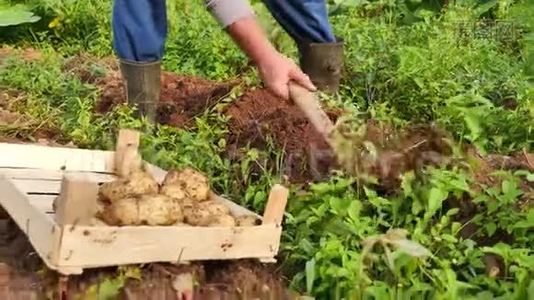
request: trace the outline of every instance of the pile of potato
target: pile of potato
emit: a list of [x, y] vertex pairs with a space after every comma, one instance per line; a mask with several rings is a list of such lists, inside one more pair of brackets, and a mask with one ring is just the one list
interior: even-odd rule
[[99, 210], [96, 216], [107, 224], [115, 226], [136, 225], [143, 225], [160, 226], [164, 225], [217, 226], [255, 226], [257, 219], [253, 216], [234, 217], [226, 206], [218, 201], [210, 200], [210, 188], [208, 180], [205, 176], [191, 168], [169, 171], [160, 186], [142, 165], [114, 181], [105, 183], [99, 188]]

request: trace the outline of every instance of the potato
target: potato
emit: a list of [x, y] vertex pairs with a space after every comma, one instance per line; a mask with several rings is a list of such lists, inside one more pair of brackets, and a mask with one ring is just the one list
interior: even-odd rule
[[160, 189], [160, 194], [166, 195], [166, 196], [180, 200], [184, 199], [187, 195], [184, 188], [180, 185], [163, 185]]
[[203, 210], [202, 210], [197, 206], [199, 205], [195, 205], [193, 206], [184, 208], [184, 219], [186, 223], [195, 226], [205, 226], [209, 225], [209, 223], [213, 221], [214, 216], [207, 211]]
[[107, 207], [101, 215], [104, 221], [111, 225], [148, 225], [152, 226], [163, 225], [171, 225], [183, 221], [183, 216], [181, 208], [177, 200], [163, 195], [153, 194], [148, 194], [139, 196], [124, 198], [117, 200]]
[[166, 176], [162, 184], [164, 186], [176, 186], [178, 185], [182, 187], [190, 198], [197, 201], [201, 201], [208, 200], [210, 191], [209, 182], [207, 178], [202, 174], [188, 167], [180, 171], [174, 170], [169, 171]]
[[232, 216], [228, 215], [219, 215], [215, 217], [214, 221], [213, 221], [208, 225], [211, 227], [219, 227], [217, 226], [224, 227], [233, 227], [237, 224], [235, 224], [235, 220]]
[[210, 214], [217, 215], [223, 215], [228, 214], [230, 213], [229, 208], [225, 205], [217, 201], [209, 200], [211, 201], [206, 201], [198, 203], [198, 206], [202, 209], [203, 209], [207, 210]]
[[207, 226], [216, 220], [218, 216], [225, 215], [229, 215], [229, 209], [224, 205], [218, 202], [212, 201], [206, 201], [202, 202], [194, 202], [189, 206], [184, 206], [184, 215], [186, 223], [196, 226]]
[[150, 225], [171, 225], [179, 221], [183, 221], [183, 213], [179, 203], [176, 199], [162, 195], [143, 195], [139, 200], [139, 213], [141, 222]]
[[113, 203], [114, 202], [123, 198], [127, 198], [139, 195], [157, 193], [159, 188], [157, 183], [151, 175], [142, 171], [132, 173], [128, 178], [123, 177], [111, 182], [104, 183], [99, 190], [100, 195], [105, 199]]
[[244, 215], [240, 216], [235, 219], [236, 223], [236, 226], [242, 226], [240, 227], [250, 226], [254, 226], [258, 225], [259, 221], [259, 220], [256, 216], [250, 215]]
[[123, 198], [115, 200], [113, 203], [107, 206], [101, 211], [97, 215], [98, 219], [99, 218], [109, 225], [115, 226], [122, 225], [134, 225], [138, 224], [139, 220], [138, 209], [138, 200], [135, 196], [131, 198]]

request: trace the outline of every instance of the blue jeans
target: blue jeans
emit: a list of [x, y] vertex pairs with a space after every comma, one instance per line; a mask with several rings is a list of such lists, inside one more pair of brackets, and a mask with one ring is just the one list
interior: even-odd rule
[[[113, 36], [113, 46], [118, 56], [122, 59], [139, 62], [148, 62], [160, 60], [164, 53], [164, 46], [167, 34], [167, 25], [165, 0], [114, 0], [112, 20]], [[277, 21], [297, 43], [306, 42], [325, 43], [336, 41], [329, 23], [325, 0], [263, 0], [266, 6]]]

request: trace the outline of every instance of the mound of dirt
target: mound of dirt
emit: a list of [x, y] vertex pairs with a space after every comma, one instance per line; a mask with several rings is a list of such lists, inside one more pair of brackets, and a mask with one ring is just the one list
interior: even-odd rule
[[[271, 140], [277, 148], [284, 149], [285, 157], [285, 172], [293, 182], [306, 181], [311, 178], [322, 177], [334, 163], [334, 158], [325, 141], [315, 130], [298, 107], [289, 101], [285, 101], [275, 96], [266, 89], [257, 89], [245, 92], [242, 97], [232, 103], [226, 110], [226, 114], [231, 117], [229, 125], [230, 133], [228, 139], [231, 159], [239, 159], [241, 154], [236, 150], [246, 145], [264, 150]], [[340, 111], [329, 111], [328, 113], [333, 122], [340, 115]]]
[[375, 184], [377, 189], [386, 193], [393, 192], [400, 187], [402, 175], [409, 171], [420, 172], [425, 166], [441, 164], [446, 161], [453, 151], [447, 141], [450, 137], [443, 131], [430, 125], [414, 125], [400, 129], [394, 129], [387, 124], [383, 124], [375, 120], [368, 120], [361, 124], [354, 126], [343, 123], [338, 124], [333, 136], [335, 150], [338, 155], [338, 162], [346, 172]]
[[67, 59], [63, 65], [62, 70], [64, 73], [73, 75], [79, 78], [83, 82], [93, 84], [100, 86], [105, 85], [107, 81], [112, 80], [117, 77], [119, 68], [116, 59], [113, 57], [109, 57], [97, 59], [85, 54], [79, 54]]
[[[186, 127], [190, 125], [193, 118], [213, 106], [229, 93], [235, 82], [217, 82], [195, 77], [183, 76], [168, 72], [163, 72], [161, 80], [161, 90], [160, 101], [158, 109], [158, 122], [178, 127]], [[124, 91], [122, 79], [119, 72], [111, 72], [104, 81], [102, 88], [102, 95], [100, 100], [96, 107], [96, 111], [101, 114], [109, 111], [117, 105], [126, 103], [126, 99]]]
[[[439, 163], [452, 152], [445, 140], [446, 136], [443, 132], [430, 126], [414, 126], [400, 130], [395, 130], [390, 126], [374, 120], [367, 120], [357, 128], [348, 128], [338, 127], [338, 135], [334, 139], [343, 139], [344, 143], [335, 153], [315, 130], [298, 107], [289, 101], [280, 100], [265, 89], [250, 90], [227, 108], [226, 114], [231, 117], [229, 125], [230, 135], [228, 139], [230, 157], [238, 161], [243, 155], [238, 149], [248, 144], [252, 147], [263, 149], [272, 141], [274, 146], [284, 150], [284, 172], [293, 183], [324, 179], [332, 169], [342, 169], [354, 175], [367, 175], [378, 179], [378, 187], [388, 191], [393, 191], [399, 186], [401, 175], [407, 171], [420, 169], [425, 165]], [[331, 110], [326, 112], [334, 123], [342, 117], [343, 110]], [[354, 134], [362, 128], [364, 133], [358, 137]], [[340, 158], [335, 154], [341, 154]]]

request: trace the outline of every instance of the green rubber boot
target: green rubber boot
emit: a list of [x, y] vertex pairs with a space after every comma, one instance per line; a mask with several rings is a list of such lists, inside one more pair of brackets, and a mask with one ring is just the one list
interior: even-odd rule
[[299, 61], [301, 69], [307, 74], [319, 90], [327, 93], [334, 94], [338, 92], [343, 67], [344, 43], [340, 38], [336, 43], [308, 43], [298, 45], [299, 53], [300, 54]]
[[136, 105], [138, 113], [136, 117], [145, 117], [149, 122], [154, 123], [156, 122], [157, 105], [160, 97], [161, 65], [159, 61], [147, 63], [140, 63], [121, 60], [120, 65], [121, 73], [123, 77], [127, 102], [130, 105]]

